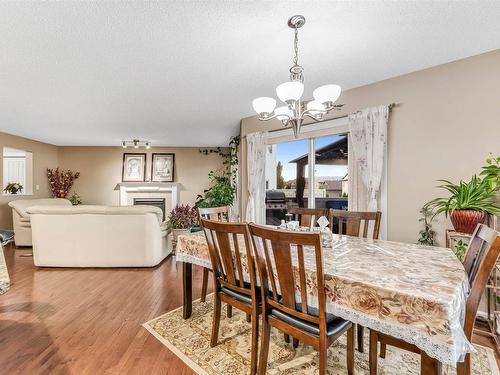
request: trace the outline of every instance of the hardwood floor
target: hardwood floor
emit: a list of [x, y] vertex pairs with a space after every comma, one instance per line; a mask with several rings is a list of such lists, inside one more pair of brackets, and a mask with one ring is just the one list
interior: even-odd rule
[[[185, 364], [143, 328], [140, 324], [182, 305], [182, 267], [169, 258], [156, 268], [134, 269], [81, 269], [35, 268], [31, 257], [20, 257], [32, 249], [16, 249], [9, 246], [4, 250], [11, 280], [11, 289], [0, 297], [0, 374], [177, 374], [181, 375], [194, 374]], [[202, 273], [200, 267], [193, 267], [193, 297], [199, 298], [202, 284]], [[489, 342], [479, 337], [473, 340], [487, 346]]]
[[[195, 374], [186, 365], [141, 326], [140, 324], [182, 305], [182, 290], [181, 267], [170, 258], [156, 268], [134, 269], [46, 269], [33, 267], [33, 258], [19, 256], [32, 250], [6, 247], [5, 254], [11, 280], [11, 289], [0, 297], [0, 374], [9, 374]], [[193, 267], [193, 295], [199, 298], [202, 274], [199, 267]]]

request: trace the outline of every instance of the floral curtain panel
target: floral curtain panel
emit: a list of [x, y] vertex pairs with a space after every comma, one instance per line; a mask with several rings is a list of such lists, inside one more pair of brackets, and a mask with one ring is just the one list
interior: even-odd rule
[[256, 132], [247, 135], [247, 163], [248, 185], [249, 196], [246, 211], [246, 221], [262, 224], [265, 224], [265, 157], [267, 137], [267, 132]]
[[[384, 162], [387, 137], [387, 128], [389, 112], [388, 106], [379, 106], [366, 109], [350, 114], [348, 118], [350, 148], [353, 150], [353, 158], [350, 158], [349, 173], [350, 190], [349, 199], [349, 207], [353, 210], [364, 210], [373, 211], [382, 210], [379, 206], [379, 197], [381, 182], [384, 171]], [[362, 186], [358, 183], [361, 180]]]

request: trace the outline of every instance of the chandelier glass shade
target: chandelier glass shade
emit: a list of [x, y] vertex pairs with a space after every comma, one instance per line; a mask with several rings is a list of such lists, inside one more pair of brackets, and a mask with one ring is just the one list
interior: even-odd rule
[[291, 126], [296, 138], [300, 132], [301, 125], [306, 117], [319, 121], [323, 120], [324, 115], [334, 109], [339, 109], [343, 105], [334, 105], [341, 93], [341, 88], [339, 85], [329, 84], [319, 87], [313, 91], [314, 100], [304, 102], [301, 99], [304, 91], [303, 76], [303, 68], [298, 63], [298, 29], [305, 24], [305, 18], [299, 14], [290, 18], [287, 25], [294, 30], [294, 55], [293, 64], [290, 70], [290, 81], [281, 84], [276, 87], [276, 94], [279, 100], [286, 105], [276, 107], [276, 100], [271, 97], [260, 97], [253, 100], [252, 104], [254, 110], [259, 114], [259, 120], [266, 121], [276, 118], [282, 122], [283, 126]]

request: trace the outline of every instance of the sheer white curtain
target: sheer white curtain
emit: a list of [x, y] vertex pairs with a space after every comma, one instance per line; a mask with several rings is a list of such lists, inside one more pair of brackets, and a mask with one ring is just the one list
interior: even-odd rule
[[[351, 210], [384, 211], [379, 206], [379, 195], [382, 177], [384, 172], [384, 165], [387, 135], [387, 129], [389, 110], [388, 106], [380, 106], [366, 109], [350, 114], [348, 118], [350, 149], [351, 147], [353, 157], [349, 161], [349, 206]], [[362, 181], [362, 185], [357, 183], [358, 180]]]
[[267, 132], [256, 132], [247, 135], [247, 175], [249, 196], [246, 211], [246, 222], [253, 222], [261, 224], [265, 224], [265, 168]]

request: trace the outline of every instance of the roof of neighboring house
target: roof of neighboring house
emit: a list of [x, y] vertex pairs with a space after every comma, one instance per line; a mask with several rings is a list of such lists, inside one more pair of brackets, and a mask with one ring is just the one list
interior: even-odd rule
[[[316, 164], [326, 164], [321, 161], [334, 160], [334, 159], [341, 160], [345, 160], [347, 164], [347, 151], [348, 149], [347, 136], [345, 136], [340, 139], [336, 141], [326, 145], [316, 150]], [[308, 153], [290, 161], [289, 163], [301, 163], [299, 162], [307, 163]]]
[[325, 181], [326, 189], [328, 191], [342, 190], [342, 181], [340, 180], [327, 180], [329, 181]]

